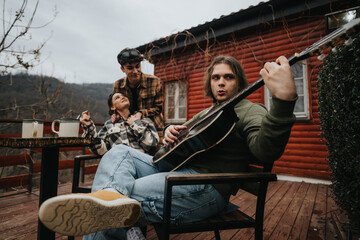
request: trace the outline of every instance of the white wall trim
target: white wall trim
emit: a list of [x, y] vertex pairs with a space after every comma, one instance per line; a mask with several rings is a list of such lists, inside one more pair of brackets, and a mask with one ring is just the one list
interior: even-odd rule
[[315, 184], [321, 184], [330, 185], [331, 183], [332, 182], [328, 180], [316, 179], [310, 178], [298, 177], [286, 175], [277, 174], [278, 181], [279, 180], [287, 181], [298, 182], [305, 182]]

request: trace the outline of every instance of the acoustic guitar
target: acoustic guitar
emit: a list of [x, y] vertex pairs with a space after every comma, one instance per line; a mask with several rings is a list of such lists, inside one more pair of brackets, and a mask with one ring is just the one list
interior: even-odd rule
[[[162, 146], [153, 157], [153, 163], [158, 165], [160, 171], [173, 171], [180, 167], [196, 155], [215, 146], [228, 136], [234, 127], [238, 119], [234, 111], [234, 106], [240, 101], [264, 85], [264, 79], [260, 78], [252, 84], [232, 97], [210, 109], [204, 116], [189, 123], [186, 129], [181, 130], [178, 136], [178, 142], [174, 147], [172, 144]], [[360, 27], [360, 18], [357, 18], [339, 28], [315, 43], [305, 50], [300, 53], [296, 53], [288, 59], [290, 65], [303, 60], [312, 56], [320, 55], [323, 50], [329, 47], [333, 47], [340, 42], [348, 38], [352, 34], [359, 31]]]

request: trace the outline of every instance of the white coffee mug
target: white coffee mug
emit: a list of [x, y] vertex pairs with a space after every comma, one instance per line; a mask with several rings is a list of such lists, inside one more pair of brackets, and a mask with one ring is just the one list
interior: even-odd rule
[[[79, 135], [79, 124], [80, 126], [79, 120], [75, 119], [58, 119], [53, 121], [51, 127], [52, 131], [58, 135], [60, 137], [78, 137]], [[54, 127], [56, 122], [60, 123], [59, 124], [59, 131], [56, 131]]]
[[22, 125], [22, 138], [42, 138], [43, 136], [43, 121], [41, 120], [28, 119], [24, 119]]

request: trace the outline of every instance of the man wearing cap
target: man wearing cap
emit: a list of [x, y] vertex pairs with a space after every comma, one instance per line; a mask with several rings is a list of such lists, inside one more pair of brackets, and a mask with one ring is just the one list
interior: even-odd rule
[[[141, 72], [141, 62], [144, 58], [142, 54], [136, 49], [125, 48], [118, 54], [117, 59], [120, 65], [120, 69], [126, 74], [126, 77], [120, 79], [115, 82], [114, 85], [113, 93], [122, 93], [129, 97], [130, 103], [130, 112], [143, 118], [148, 117], [153, 120], [157, 129], [160, 130], [164, 128], [163, 113], [162, 115], [163, 105], [163, 101], [162, 88], [160, 79], [155, 76], [146, 74]], [[116, 121], [115, 117], [111, 118]]]

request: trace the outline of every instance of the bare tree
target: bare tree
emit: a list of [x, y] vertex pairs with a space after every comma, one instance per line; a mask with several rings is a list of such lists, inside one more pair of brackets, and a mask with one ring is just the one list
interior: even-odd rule
[[[13, 9], [7, 5], [7, 0], [2, 0], [2, 17], [0, 18], [2, 22], [2, 30], [0, 37], [0, 75], [7, 74], [9, 69], [24, 69], [26, 70], [34, 66], [35, 64], [40, 62], [40, 53], [44, 46], [46, 41], [41, 42], [37, 47], [29, 47], [31, 46], [18, 44], [19, 40], [31, 40], [32, 38], [30, 31], [35, 28], [42, 28], [48, 25], [55, 19], [57, 12], [55, 11], [52, 19], [48, 22], [41, 26], [33, 26], [33, 22], [39, 6], [39, 0], [36, 1], [34, 6], [28, 5], [28, 0], [22, 0], [22, 2], [17, 9]], [[15, 50], [15, 43], [17, 43], [17, 47]]]

